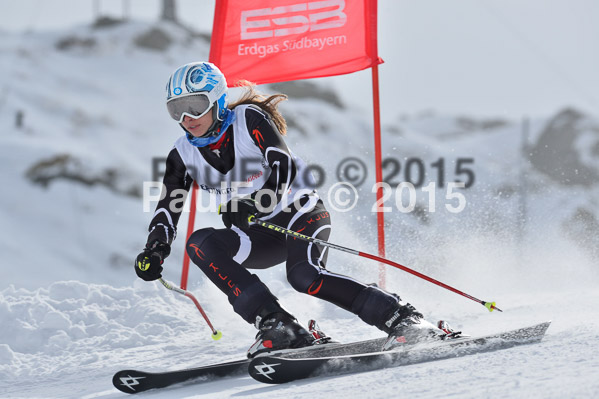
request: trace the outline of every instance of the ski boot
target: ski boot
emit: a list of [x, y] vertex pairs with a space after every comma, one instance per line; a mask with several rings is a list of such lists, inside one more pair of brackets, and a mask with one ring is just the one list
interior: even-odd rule
[[262, 353], [301, 348], [315, 344], [316, 339], [314, 335], [301, 326], [293, 316], [287, 312], [276, 303], [275, 306], [270, 306], [262, 310], [256, 319], [256, 326], [259, 330], [256, 336], [256, 340], [252, 346], [248, 349], [247, 357], [252, 358]]
[[396, 349], [405, 344], [411, 345], [423, 342], [428, 342], [438, 340], [442, 332], [432, 324], [424, 319], [422, 314], [416, 310], [413, 306], [409, 304], [404, 305], [398, 304], [398, 308], [393, 313], [391, 317], [385, 322], [386, 330], [390, 333], [382, 348], [383, 351]]

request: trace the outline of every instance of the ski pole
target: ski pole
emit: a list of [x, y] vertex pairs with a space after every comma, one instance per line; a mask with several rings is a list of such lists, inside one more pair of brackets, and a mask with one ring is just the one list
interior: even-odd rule
[[497, 307], [495, 302], [489, 302], [483, 301], [430, 277], [400, 264], [384, 258], [355, 250], [338, 245], [316, 238], [307, 236], [292, 230], [258, 219], [253, 215], [248, 218], [249, 222], [254, 222], [261, 226], [281, 233], [313, 243], [320, 244], [327, 247], [378, 261], [397, 268], [458, 294], [481, 304], [487, 308], [491, 312], [494, 310], [501, 312], [503, 311]]
[[194, 296], [189, 292], [173, 285], [162, 278], [159, 279], [163, 286], [170, 290], [174, 291], [183, 295], [191, 299], [194, 303], [204, 318], [209, 327], [212, 331], [212, 338], [215, 340], [219, 340], [222, 336], [222, 332], [215, 329], [200, 304]]

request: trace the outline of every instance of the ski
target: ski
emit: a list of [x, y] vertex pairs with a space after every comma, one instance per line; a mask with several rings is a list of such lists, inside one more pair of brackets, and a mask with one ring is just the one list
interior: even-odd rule
[[[113, 377], [113, 385], [122, 392], [133, 394], [153, 389], [162, 388], [181, 383], [198, 384], [215, 380], [246, 375], [251, 359], [243, 359], [241, 360], [215, 364], [201, 367], [162, 372], [148, 372], [136, 370], [126, 370], [118, 371]], [[366, 353], [379, 350], [386, 338], [378, 338], [369, 340], [346, 343], [330, 343], [309, 347], [277, 352], [265, 355], [272, 356], [281, 356], [314, 357]]]
[[297, 357], [293, 354], [288, 355], [255, 357], [249, 364], [249, 373], [255, 379], [261, 382], [273, 384], [283, 383], [308, 378], [339, 375], [407, 365], [505, 349], [520, 345], [540, 342], [551, 322], [545, 322], [533, 326], [487, 336], [443, 341], [437, 343], [421, 344], [387, 352], [364, 353], [338, 356], [310, 357]]
[[176, 384], [186, 382], [200, 383], [211, 381], [218, 378], [228, 378], [242, 375], [246, 375], [251, 358], [242, 360], [220, 363], [201, 367], [154, 373], [135, 370], [121, 370], [114, 374], [112, 381], [114, 386], [119, 390], [129, 394], [133, 394], [157, 388], [164, 388]]

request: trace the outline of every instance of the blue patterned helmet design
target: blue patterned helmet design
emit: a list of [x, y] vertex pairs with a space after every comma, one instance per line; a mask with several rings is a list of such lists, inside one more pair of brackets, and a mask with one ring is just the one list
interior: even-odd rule
[[226, 79], [222, 72], [214, 64], [207, 62], [194, 62], [182, 66], [175, 70], [168, 80], [166, 88], [167, 92], [167, 102], [172, 99], [202, 92], [207, 94], [211, 103], [217, 107], [216, 117], [220, 122], [225, 118], [228, 104], [227, 86]]

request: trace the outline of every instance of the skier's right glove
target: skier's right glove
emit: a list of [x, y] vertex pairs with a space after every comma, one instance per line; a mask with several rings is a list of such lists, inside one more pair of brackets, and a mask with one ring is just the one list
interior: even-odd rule
[[147, 244], [145, 249], [137, 257], [135, 261], [135, 271], [138, 277], [146, 281], [151, 281], [159, 279], [161, 277], [161, 273], [163, 269], [162, 265], [165, 259], [170, 253], [170, 245], [157, 240]]

